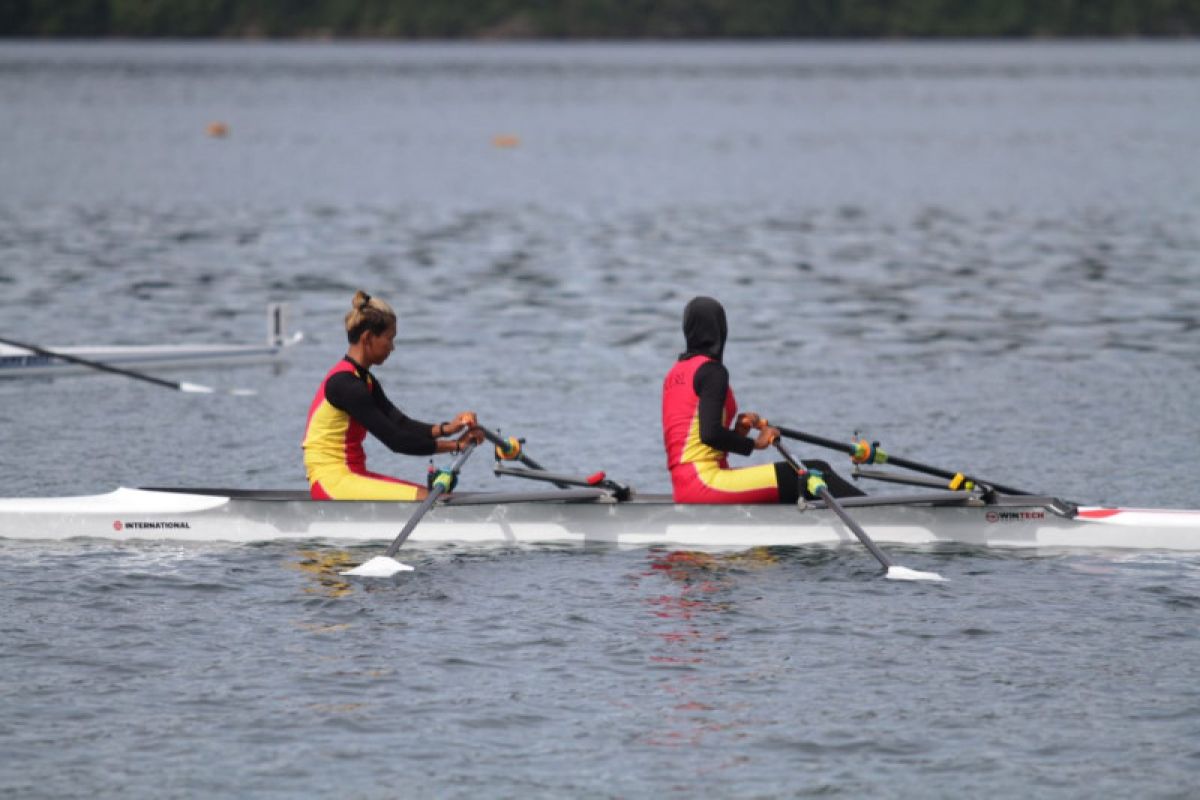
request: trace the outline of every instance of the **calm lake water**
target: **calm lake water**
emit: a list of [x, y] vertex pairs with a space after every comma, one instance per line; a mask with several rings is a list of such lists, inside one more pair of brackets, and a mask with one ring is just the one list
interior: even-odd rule
[[[0, 43], [0, 335], [48, 344], [259, 340], [267, 302], [286, 301], [306, 340], [283, 365], [177, 373], [172, 377], [259, 390], [255, 398], [185, 395], [105, 376], [0, 383], [0, 463], [7, 495], [84, 494], [131, 484], [303, 488], [299, 441], [315, 383], [342, 353], [341, 317], [359, 286], [390, 300], [401, 316], [398, 352], [378, 374], [399, 406], [431, 420], [471, 407], [554, 470], [608, 473], [647, 492], [667, 490], [658, 420], [658, 383], [681, 346], [680, 311], [700, 292], [725, 302], [732, 332], [726, 355], [741, 406], [834, 439], [860, 431], [896, 453], [1076, 500], [1139, 506], [1200, 507], [1200, 49], [1194, 43], [758, 44], [56, 44]], [[0, 542], [0, 795], [70, 797], [874, 796], [1193, 797], [1200, 789], [1200, 555], [909, 550], [903, 562], [949, 576], [939, 587], [886, 582], [859, 548], [757, 551], [716, 557], [663, 551], [419, 550], [414, 573], [380, 585], [344, 584], [335, 571], [379, 547]], [[368, 449], [376, 468], [419, 477], [426, 463]], [[465, 469], [464, 488], [498, 488], [483, 457]]]

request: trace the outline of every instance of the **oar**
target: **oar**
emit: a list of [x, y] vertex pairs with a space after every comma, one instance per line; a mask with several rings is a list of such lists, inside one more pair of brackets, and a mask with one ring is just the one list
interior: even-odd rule
[[[848, 514], [822, 481], [817, 487], [817, 494], [839, 517], [860, 541], [885, 568], [887, 578], [897, 580], [915, 580], [946, 581], [943, 577], [936, 573], [919, 571], [895, 565], [888, 555], [882, 551], [866, 533]], [[778, 439], [774, 444], [789, 465], [801, 476], [806, 475], [808, 471], [787, 449]]]
[[946, 479], [949, 483], [949, 488], [958, 489], [969, 483], [992, 489], [1003, 494], [1016, 495], [1029, 495], [1034, 493], [1007, 486], [959, 472], [954, 472], [885, 453], [871, 446], [873, 452], [866, 456], [860, 456], [859, 444], [840, 442], [805, 432], [776, 425], [782, 436], [815, 445], [847, 453], [853, 458], [861, 458], [872, 463], [880, 464], [885, 463]]
[[[497, 457], [507, 460], [517, 460], [534, 470], [544, 471], [543, 467], [525, 454], [521, 445], [522, 441], [513, 437], [506, 439], [502, 437], [496, 432], [482, 426], [477, 426], [487, 440], [496, 446]], [[556, 487], [567, 489], [567, 484], [555, 482]]]
[[135, 371], [65, 353], [50, 350], [34, 345], [0, 337], [0, 343], [23, 349], [42, 356], [58, 359], [94, 369], [131, 378], [178, 391], [193, 393], [225, 393], [237, 396], [245, 396], [257, 394], [254, 390], [240, 389], [220, 390], [194, 383], [170, 381]]
[[498, 463], [494, 470], [497, 475], [508, 475], [550, 482], [560, 489], [567, 489], [571, 486], [599, 487], [609, 491], [618, 501], [626, 501], [632, 498], [633, 492], [631, 488], [608, 478], [604, 472], [600, 471], [584, 478], [548, 472], [539, 464], [525, 454], [522, 445], [523, 441], [513, 437], [507, 439], [483, 426], [477, 426], [487, 440], [496, 445], [496, 453], [498, 460], [518, 460], [533, 471], [502, 467]]
[[389, 577], [401, 571], [413, 571], [413, 567], [398, 561], [394, 558], [397, 551], [442, 494], [446, 493], [456, 478], [461, 468], [476, 447], [476, 443], [471, 442], [454, 461], [449, 469], [439, 471], [428, 494], [390, 545], [384, 556], [377, 556], [354, 568], [340, 574], [345, 575], [371, 577]]
[[497, 464], [494, 468], [494, 473], [498, 476], [511, 476], [554, 483], [560, 490], [566, 490], [570, 486], [593, 487], [599, 488], [618, 501], [629, 501], [633, 496], [633, 489], [608, 478], [603, 470], [586, 477], [547, 472], [546, 470], [524, 469], [517, 467], [507, 467]]

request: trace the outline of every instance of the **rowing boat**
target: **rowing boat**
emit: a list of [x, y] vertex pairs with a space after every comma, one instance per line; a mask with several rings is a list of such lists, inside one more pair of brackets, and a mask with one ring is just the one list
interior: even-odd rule
[[[584, 488], [533, 492], [457, 493], [436, 504], [412, 535], [411, 543], [606, 544], [637, 547], [655, 545], [708, 549], [839, 544], [855, 541], [851, 533], [822, 502], [812, 502], [802, 509], [788, 505], [702, 505], [673, 503], [668, 496], [641, 495], [619, 502], [609, 490]], [[414, 503], [314, 501], [305, 492], [210, 489], [118, 489], [105, 494], [73, 497], [0, 499], [0, 538], [56, 540], [81, 537], [121, 540], [221, 541], [320, 540], [380, 541], [392, 538], [411, 516]], [[979, 546], [1054, 548], [1107, 548], [1200, 551], [1200, 510], [1179, 510], [1079, 507], [1049, 497], [996, 495], [987, 499], [949, 491], [906, 496], [886, 495], [842, 499], [842, 503], [877, 542], [907, 545], [958, 543]]]
[[[88, 371], [92, 369], [85, 362], [97, 362], [127, 368], [157, 370], [167, 368], [235, 365], [268, 362], [280, 357], [287, 349], [304, 339], [301, 332], [287, 333], [286, 305], [272, 303], [268, 308], [268, 336], [263, 343], [226, 344], [97, 345], [79, 346], [53, 346], [41, 348], [39, 352], [11, 344], [0, 343], [0, 378], [51, 377]], [[53, 357], [49, 352], [73, 357], [76, 361]]]

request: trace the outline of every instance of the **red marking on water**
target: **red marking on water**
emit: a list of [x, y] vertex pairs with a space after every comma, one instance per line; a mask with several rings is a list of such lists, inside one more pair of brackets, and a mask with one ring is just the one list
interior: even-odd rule
[[696, 701], [691, 701], [676, 706], [676, 710], [691, 711], [708, 711], [713, 709], [713, 707]]

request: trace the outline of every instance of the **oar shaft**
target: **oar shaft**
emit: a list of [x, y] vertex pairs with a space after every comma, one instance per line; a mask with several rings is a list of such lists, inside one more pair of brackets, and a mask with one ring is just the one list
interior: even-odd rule
[[[386, 551], [386, 557], [392, 558], [419, 523], [423, 517], [445, 491], [443, 483], [435, 483], [432, 488]], [[456, 476], [466, 460], [477, 446], [475, 442], [471, 442], [458, 456], [451, 465], [450, 470]]]
[[893, 567], [893, 562], [874, 542], [857, 523], [853, 520], [842, 506], [833, 496], [827, 486], [822, 486], [817, 494], [855, 535], [860, 541], [886, 569]]
[[49, 350], [36, 345], [0, 337], [0, 343], [20, 348], [46, 357], [58, 359], [94, 369], [124, 376], [172, 389], [179, 390], [183, 388], [181, 384], [112, 365], [56, 351]]
[[[43, 356], [81, 365], [93, 369], [130, 378], [173, 390], [189, 393], [214, 393], [217, 391], [207, 386], [188, 382], [175, 382], [136, 371], [118, 367], [114, 365], [44, 348], [31, 344], [0, 337], [0, 343], [26, 350]], [[253, 395], [256, 391], [244, 389], [225, 390], [225, 392], [234, 395]]]
[[[959, 473], [945, 470], [901, 457], [889, 455], [886, 463], [948, 480], [953, 480], [959, 477]], [[988, 487], [1003, 494], [1014, 495], [1028, 495], [1033, 493], [1027, 491], [1008, 486], [975, 476], [967, 474], [962, 474], [964, 479], [980, 486]]]
[[[853, 445], [782, 426], [776, 426], [782, 436], [837, 451], [844, 452], [852, 456], [856, 453]], [[959, 477], [957, 473], [889, 454], [886, 463], [899, 467], [909, 469], [949, 480]], [[1004, 494], [1017, 495], [1027, 495], [1032, 493], [969, 475], [963, 475], [965, 479], [982, 486], [986, 486]]]
[[499, 476], [504, 475], [549, 482], [563, 490], [571, 486], [579, 486], [600, 488], [619, 501], [631, 500], [633, 489], [606, 477], [604, 472], [600, 472], [588, 477], [582, 477], [548, 472], [544, 470], [509, 467], [498, 464], [494, 467], [494, 473]]
[[[893, 562], [873, 541], [866, 533], [849, 515], [829, 490], [827, 486], [822, 486], [818, 491], [818, 496], [841, 520], [886, 570], [893, 566]], [[775, 446], [791, 467], [801, 474], [805, 474], [807, 470], [789, 451], [781, 442], [776, 441]]]
[[512, 476], [553, 483], [561, 489], [565, 489], [569, 486], [595, 486], [584, 477], [554, 473], [539, 469], [524, 469], [520, 467], [507, 467], [498, 463], [494, 468], [495, 474], [502, 476]]
[[[508, 440], [502, 437], [497, 433], [483, 426], [477, 426], [487, 440], [498, 447], [504, 448], [508, 446]], [[522, 451], [517, 457], [517, 460], [534, 470], [543, 470], [545, 469]]]
[[[508, 448], [509, 442], [497, 433], [483, 426], [477, 426], [483, 433], [486, 439], [499, 448]], [[517, 460], [531, 469], [539, 471], [545, 471], [543, 467], [525, 454], [522, 447], [522, 452], [517, 456]], [[569, 484], [557, 481], [552, 481], [558, 488], [563, 489], [569, 488]]]
[[782, 426], [775, 425], [782, 436], [807, 443], [853, 455], [854, 451], [853, 445]]

